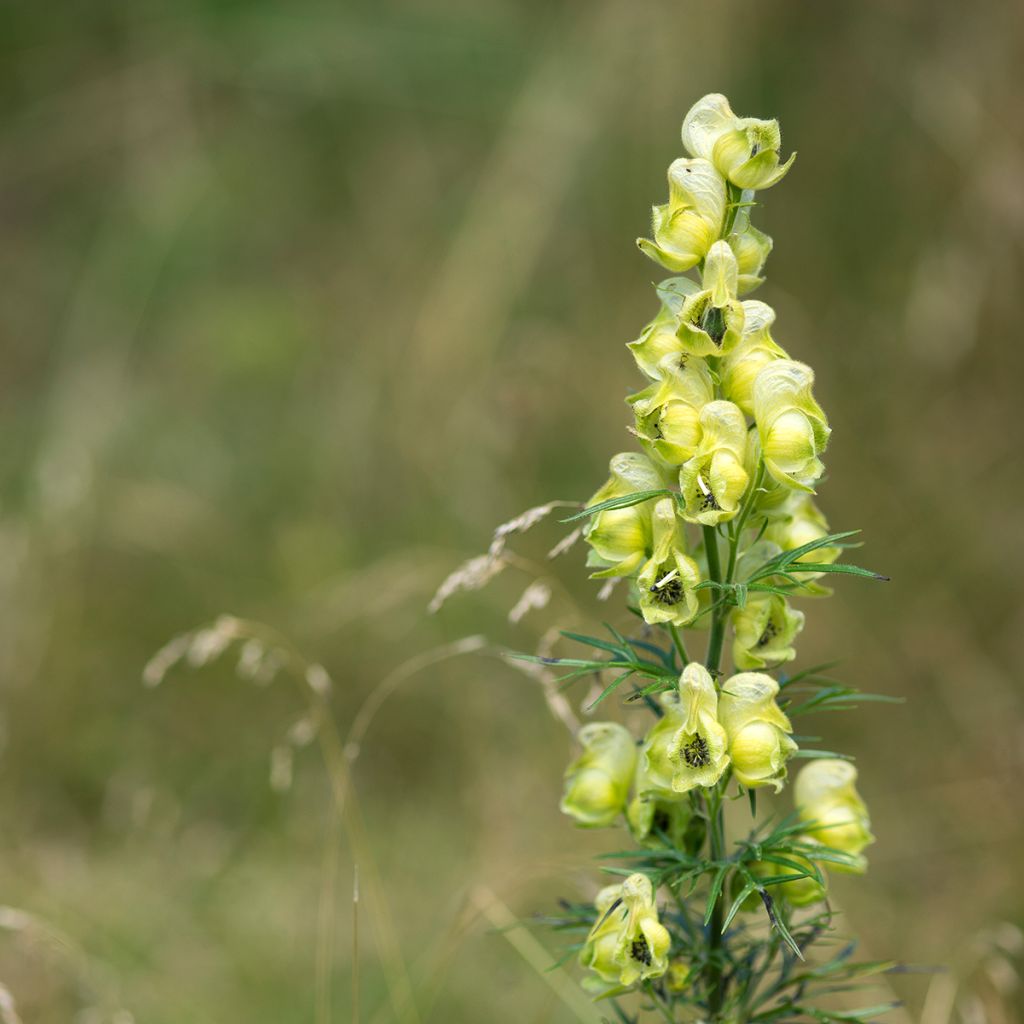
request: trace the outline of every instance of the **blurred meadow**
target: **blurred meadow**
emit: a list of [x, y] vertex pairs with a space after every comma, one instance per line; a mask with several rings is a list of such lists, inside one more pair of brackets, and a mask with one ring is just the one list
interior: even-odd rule
[[[835, 427], [821, 501], [835, 529], [864, 529], [863, 563], [893, 576], [887, 586], [841, 581], [832, 600], [810, 602], [797, 667], [839, 657], [844, 681], [909, 700], [816, 722], [829, 743], [856, 754], [878, 837], [867, 879], [835, 885], [846, 923], [868, 956], [950, 967], [949, 974], [896, 977], [908, 1021], [1021, 1021], [1012, 954], [1024, 919], [1024, 699], [1018, 642], [1024, 634], [1019, 312], [1024, 244], [1024, 7], [1000, 3], [797, 3], [451, 0], [27, 4], [0, 5], [0, 481], [0, 1021], [30, 1024], [276, 1024], [360, 1021], [541, 1023], [599, 1019], [548, 966], [557, 938], [505, 925], [593, 893], [610, 836], [577, 831], [556, 807], [571, 740], [535, 681], [494, 655], [495, 647], [533, 650], [550, 625], [596, 625], [622, 608], [599, 604], [577, 548], [553, 563], [544, 556], [566, 530], [552, 518], [512, 544], [520, 559], [483, 591], [425, 610], [449, 570], [487, 547], [494, 526], [552, 498], [581, 499], [605, 479], [608, 455], [632, 447], [623, 398], [639, 381], [624, 345], [654, 313], [656, 268], [637, 252], [689, 104], [708, 91], [725, 91], [741, 114], [778, 117], [798, 163], [758, 214], [776, 244], [761, 297], [779, 309], [778, 340], [817, 370], [817, 392]], [[227, 614], [267, 625], [333, 680], [261, 662], [254, 642], [216, 654], [221, 633], [204, 633], [160, 687], [143, 686], [143, 666], [167, 641]], [[507, 619], [536, 572], [552, 584], [548, 608]], [[359, 868], [359, 931], [353, 931], [353, 880]]]

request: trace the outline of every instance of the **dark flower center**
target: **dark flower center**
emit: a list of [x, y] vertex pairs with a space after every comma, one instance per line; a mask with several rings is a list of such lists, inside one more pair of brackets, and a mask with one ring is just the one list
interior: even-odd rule
[[667, 581], [650, 587], [650, 591], [656, 604], [667, 606], [675, 605], [683, 599], [684, 593], [684, 588], [680, 578], [676, 575]]
[[757, 647], [763, 647], [770, 643], [772, 639], [779, 635], [779, 628], [774, 622], [769, 621], [757, 642]]
[[683, 759], [690, 768], [700, 768], [708, 765], [711, 759], [708, 745], [703, 736], [698, 733], [693, 738], [682, 750]]
[[720, 307], [709, 306], [702, 316], [700, 326], [711, 338], [716, 345], [720, 346], [726, 330], [724, 311]]
[[631, 944], [631, 955], [634, 960], [649, 966], [652, 962], [651, 952], [645, 938], [641, 936]]

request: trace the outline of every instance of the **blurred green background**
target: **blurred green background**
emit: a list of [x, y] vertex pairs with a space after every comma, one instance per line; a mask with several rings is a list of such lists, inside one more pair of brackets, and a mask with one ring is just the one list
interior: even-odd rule
[[[543, 931], [499, 933], [493, 926], [592, 893], [608, 837], [575, 831], [556, 807], [570, 740], [532, 680], [485, 653], [432, 661], [436, 647], [479, 633], [495, 644], [531, 650], [551, 624], [596, 624], [620, 611], [597, 603], [578, 550], [542, 569], [564, 580], [548, 608], [509, 624], [506, 615], [532, 577], [516, 568], [429, 618], [425, 605], [449, 569], [485, 548], [494, 525], [550, 498], [582, 498], [604, 479], [608, 455], [630, 446], [622, 397], [639, 382], [624, 345], [653, 313], [656, 270], [632, 245], [664, 191], [683, 113], [702, 93], [726, 91], [738, 113], [778, 117], [799, 161], [757, 214], [776, 244], [761, 297], [779, 309], [778, 340], [813, 367], [834, 431], [821, 500], [835, 529], [864, 528], [863, 562], [893, 575], [889, 586], [841, 583], [833, 600], [810, 602], [798, 667], [842, 656], [842, 679], [910, 700], [819, 721], [826, 742], [856, 754], [878, 837], [868, 877], [837, 882], [838, 901], [867, 955], [952, 966], [951, 975], [897, 978], [909, 1019], [945, 1024], [951, 1000], [964, 1020], [1017, 1021], [1012, 977], [984, 952], [995, 928], [1024, 919], [1022, 527], [1020, 294], [1024, 232], [1024, 7], [998, 3], [738, 3], [464, 0], [118, 3], [0, 6], [0, 423], [0, 596], [0, 975], [25, 1023], [350, 1021], [355, 976], [363, 1021], [542, 1022], [575, 1019], [533, 942], [557, 946]], [[308, 701], [284, 671], [268, 684], [237, 677], [237, 646], [204, 668], [175, 667], [157, 690], [141, 685], [143, 665], [166, 641], [228, 613], [270, 624], [333, 677], [329, 706], [343, 736], [368, 695], [387, 696], [363, 737], [341, 828], [316, 746], [296, 750], [290, 787], [282, 741], [303, 739]], [[549, 521], [513, 546], [539, 564], [562, 530]], [[353, 970], [352, 889], [359, 863], [359, 969]]]

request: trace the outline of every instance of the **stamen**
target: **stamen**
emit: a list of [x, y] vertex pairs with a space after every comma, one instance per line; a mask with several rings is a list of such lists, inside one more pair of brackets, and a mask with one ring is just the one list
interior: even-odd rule
[[653, 595], [655, 602], [661, 605], [670, 606], [677, 604], [683, 599], [685, 591], [682, 582], [678, 577], [680, 572], [677, 567], [665, 575], [649, 588], [649, 592]]
[[697, 768], [707, 766], [711, 760], [710, 752], [707, 742], [702, 735], [698, 733], [693, 738], [682, 750], [683, 759], [690, 768]]
[[645, 937], [641, 936], [640, 938], [634, 941], [631, 946], [631, 955], [634, 960], [649, 966], [652, 962], [652, 958], [650, 950]]
[[699, 511], [706, 511], [710, 510], [719, 511], [721, 508], [712, 490], [704, 481], [702, 475], [698, 473], [696, 479], [699, 488], [703, 495]]

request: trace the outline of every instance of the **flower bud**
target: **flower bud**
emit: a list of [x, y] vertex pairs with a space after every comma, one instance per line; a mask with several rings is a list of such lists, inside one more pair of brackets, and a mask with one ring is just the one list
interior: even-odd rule
[[780, 685], [771, 677], [760, 673], [741, 673], [731, 677], [723, 686], [719, 702], [719, 718], [728, 736], [728, 748], [734, 772], [739, 783], [749, 788], [772, 785], [777, 793], [781, 789], [786, 772], [786, 761], [797, 749], [797, 745], [790, 737], [792, 725], [776, 703]]
[[638, 238], [637, 245], [649, 257], [671, 271], [686, 271], [703, 259], [719, 235], [725, 212], [726, 188], [721, 176], [707, 160], [692, 160], [681, 158], [671, 164], [668, 172], [669, 203], [652, 208], [652, 240]]
[[800, 817], [808, 825], [807, 832], [810, 837], [827, 847], [848, 854], [851, 862], [847, 864], [832, 863], [833, 871], [862, 875], [866, 869], [866, 861], [861, 852], [874, 841], [866, 806], [856, 790], [857, 770], [851, 763], [840, 759], [821, 759], [812, 761], [801, 770], [797, 777], [794, 789], [794, 801]]
[[781, 133], [777, 121], [736, 117], [725, 97], [719, 94], [710, 94], [697, 102], [686, 115], [682, 129], [682, 142], [689, 153], [712, 162], [718, 171], [737, 187], [743, 189], [765, 189], [781, 180], [795, 159], [794, 153], [785, 164], [780, 164]]
[[633, 737], [622, 725], [608, 722], [593, 722], [584, 726], [577, 735], [584, 752], [566, 769], [564, 793], [560, 806], [562, 812], [573, 817], [580, 825], [588, 827], [610, 826], [625, 808], [629, 787], [635, 771], [636, 749]]
[[736, 514], [749, 479], [744, 463], [747, 440], [746, 422], [740, 409], [729, 401], [714, 401], [705, 405], [700, 412], [701, 439], [693, 456], [682, 466], [679, 477], [681, 494], [684, 502], [683, 518], [689, 522], [710, 525], [729, 520]]
[[695, 453], [701, 434], [699, 416], [701, 408], [714, 399], [714, 382], [703, 359], [683, 356], [681, 366], [679, 356], [668, 355], [660, 368], [661, 379], [628, 398], [636, 417], [636, 432], [648, 449], [670, 466], [678, 467]]
[[594, 971], [606, 983], [628, 987], [639, 981], [662, 976], [667, 971], [671, 937], [659, 920], [655, 903], [653, 887], [647, 876], [638, 873], [630, 876], [619, 885], [605, 887], [595, 901], [598, 917], [585, 942], [580, 954], [580, 964]]
[[794, 659], [796, 652], [792, 645], [797, 634], [802, 630], [805, 618], [803, 612], [791, 609], [784, 598], [777, 594], [756, 593], [748, 595], [744, 606], [735, 608], [730, 616], [734, 632], [733, 660], [736, 667], [745, 670], [773, 667]]
[[819, 456], [825, 449], [830, 432], [824, 413], [811, 394], [814, 377], [809, 366], [790, 360], [778, 360], [768, 364], [757, 374], [753, 389], [753, 405], [766, 469], [780, 484], [811, 492], [811, 486], [822, 474], [824, 468]]
[[741, 337], [744, 327], [744, 306], [738, 299], [739, 271], [736, 257], [727, 242], [721, 240], [714, 243], [708, 253], [704, 266], [701, 289], [686, 297], [680, 310], [677, 334], [684, 351], [697, 356], [717, 356], [730, 351]]
[[[585, 538], [592, 550], [588, 565], [600, 567], [593, 577], [632, 576], [650, 555], [652, 544], [651, 510], [654, 503], [652, 499], [643, 503], [619, 509], [610, 509], [593, 515], [584, 531]], [[640, 453], [629, 452], [615, 455], [610, 462], [610, 480], [588, 500], [588, 507], [613, 498], [663, 487], [664, 482], [657, 469], [648, 457]]]
[[664, 983], [669, 992], [676, 993], [684, 992], [690, 985], [690, 967], [681, 960], [677, 959], [670, 962]]
[[743, 303], [745, 317], [743, 334], [734, 348], [722, 360], [722, 385], [725, 397], [736, 404], [749, 416], [754, 416], [753, 392], [755, 379], [764, 367], [780, 359], [788, 359], [787, 353], [771, 338], [770, 328], [775, 319], [775, 313], [769, 305], [756, 300], [748, 300]]
[[699, 612], [699, 599], [694, 590], [701, 580], [697, 563], [684, 552], [685, 539], [677, 518], [675, 501], [669, 497], [656, 502], [652, 513], [653, 553], [641, 570], [638, 580], [640, 610], [647, 624], [672, 623], [678, 626], [688, 624]]

